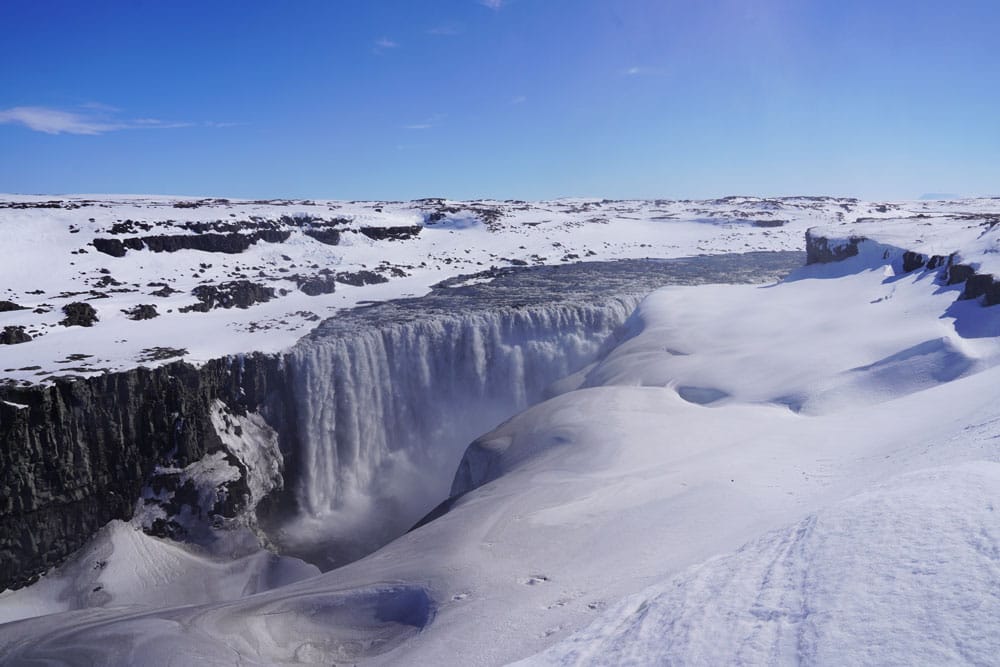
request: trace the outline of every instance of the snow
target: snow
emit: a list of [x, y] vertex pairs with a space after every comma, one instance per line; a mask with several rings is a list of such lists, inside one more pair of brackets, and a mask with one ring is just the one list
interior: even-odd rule
[[282, 486], [283, 458], [278, 441], [278, 435], [259, 414], [234, 415], [229, 413], [222, 401], [216, 400], [213, 405], [211, 415], [212, 424], [227, 450], [238, 458], [247, 470], [247, 481], [251, 495], [250, 503], [254, 506], [271, 492]]
[[244, 554], [212, 554], [196, 547], [150, 536], [142, 532], [135, 521], [128, 523], [116, 520], [109, 523], [82, 549], [60, 568], [42, 577], [39, 582], [25, 589], [0, 593], [0, 623], [74, 610], [101, 608], [152, 608], [183, 604], [199, 604], [240, 598], [314, 576], [319, 572], [316, 568], [296, 559], [282, 557], [258, 548]]
[[[47, 382], [59, 375], [86, 375], [144, 365], [155, 365], [182, 358], [196, 364], [225, 355], [255, 351], [277, 352], [288, 348], [322, 319], [365, 301], [421, 295], [443, 278], [522, 263], [553, 264], [638, 257], [678, 257], [709, 253], [801, 249], [807, 226], [841, 220], [847, 210], [866, 215], [872, 205], [849, 200], [733, 198], [708, 202], [571, 200], [527, 203], [491, 201], [465, 202], [446, 201], [388, 202], [210, 200], [153, 196], [74, 195], [53, 197], [0, 194], [0, 234], [4, 240], [4, 261], [0, 267], [0, 296], [27, 309], [0, 313], [0, 327], [25, 326], [33, 341], [1, 348], [0, 377], [23, 383]], [[241, 224], [249, 231], [272, 228], [290, 232], [284, 243], [257, 242], [239, 254], [187, 250], [154, 253], [146, 247], [115, 258], [94, 249], [93, 239], [130, 239], [153, 235], [198, 236], [197, 226]], [[198, 285], [223, 283], [241, 277], [277, 290], [275, 299], [248, 307], [182, 313], [179, 309], [199, 303], [191, 292]], [[306, 295], [292, 276], [315, 277], [322, 271], [376, 270], [390, 281], [357, 287], [340, 284], [334, 294]], [[62, 305], [82, 300], [96, 308], [99, 321], [90, 328], [60, 326]], [[374, 240], [359, 232], [361, 228], [421, 227], [421, 234], [406, 240]], [[315, 225], [305, 220], [321, 220], [341, 230], [339, 245], [326, 245], [304, 233]], [[141, 304], [156, 305], [159, 317], [133, 322], [122, 312]], [[756, 227], [752, 220], [788, 220], [781, 227]], [[159, 360], [149, 351], [168, 347], [175, 353]], [[168, 296], [153, 296], [163, 283], [178, 291]]]
[[1000, 643], [990, 621], [1000, 615], [1000, 588], [996, 587], [1000, 554], [1000, 520], [995, 507], [1000, 480], [1000, 465], [991, 461], [929, 469], [893, 478], [871, 490], [814, 513], [787, 528], [768, 533], [729, 554], [690, 568], [663, 584], [651, 587], [614, 605], [581, 632], [521, 665], [789, 664], [993, 664]]
[[[627, 321], [627, 336], [603, 358], [558, 383], [558, 392], [478, 437], [462, 460], [449, 512], [348, 565], [246, 597], [233, 596], [247, 570], [212, 592], [171, 581], [158, 599], [143, 583], [166, 557], [123, 548], [137, 576], [118, 570], [109, 581], [117, 604], [101, 608], [59, 602], [58, 574], [0, 598], [6, 619], [48, 614], [0, 626], [0, 657], [10, 663], [280, 664], [323, 663], [496, 665], [526, 659], [531, 664], [794, 663], [892, 664], [991, 663], [999, 653], [1000, 563], [1000, 451], [997, 447], [1000, 309], [957, 300], [961, 286], [944, 287], [930, 271], [902, 272], [900, 256], [933, 236], [939, 248], [989, 266], [991, 200], [878, 204], [833, 201], [736, 199], [705, 202], [602, 204], [581, 201], [532, 204], [517, 212], [521, 224], [540, 222], [509, 237], [537, 253], [546, 219], [567, 225], [559, 242], [591, 247], [619, 238], [609, 254], [638, 252], [624, 240], [643, 238], [651, 255], [739, 249], [740, 244], [801, 248], [803, 230], [825, 215], [842, 236], [865, 235], [858, 256], [838, 264], [805, 267], [778, 284], [669, 286], [645, 298]], [[496, 254], [507, 233], [455, 224], [440, 237], [473, 233], [453, 248], [482, 244]], [[720, 220], [719, 211], [761, 212], [794, 222], [773, 229]], [[974, 232], [954, 216], [955, 211], [979, 215]], [[615, 223], [585, 222], [602, 213]], [[302, 396], [326, 395], [319, 385]]]

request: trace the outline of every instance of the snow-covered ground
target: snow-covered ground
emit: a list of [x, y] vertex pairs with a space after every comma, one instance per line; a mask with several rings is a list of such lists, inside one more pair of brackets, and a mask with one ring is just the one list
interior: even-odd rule
[[[873, 218], [928, 216], [950, 230], [958, 224], [940, 216], [958, 214], [984, 215], [996, 209], [993, 200], [885, 203], [841, 199], [798, 197], [779, 199], [736, 197], [707, 201], [617, 201], [578, 199], [543, 202], [422, 200], [417, 202], [263, 201], [103, 195], [43, 196], [0, 195], [0, 236], [4, 261], [0, 265], [0, 301], [22, 306], [24, 310], [0, 310], [0, 330], [20, 326], [31, 341], [0, 348], [0, 377], [22, 383], [44, 382], [57, 375], [85, 375], [184, 358], [196, 363], [231, 353], [282, 350], [339, 309], [372, 300], [424, 294], [431, 285], [448, 276], [477, 273], [491, 267], [641, 257], [672, 257], [748, 251], [802, 249], [805, 228], [818, 224], [835, 225]], [[250, 307], [228, 307], [217, 298], [206, 311], [181, 309], [207, 306], [194, 290], [221, 287], [228, 294], [256, 289]], [[83, 302], [94, 308], [97, 320], [91, 327], [64, 326], [64, 305]], [[135, 320], [137, 306], [154, 306], [156, 318]]]
[[[193, 565], [177, 555], [170, 576], [216, 576], [218, 585], [157, 598], [122, 573], [160, 567], [170, 546], [115, 524], [75, 561], [31, 587], [0, 596], [3, 617], [24, 619], [0, 626], [0, 657], [13, 664], [304, 664], [495, 665], [525, 659], [531, 664], [991, 664], [1000, 653], [996, 621], [1000, 606], [1000, 409], [995, 398], [1000, 375], [1000, 308], [959, 300], [962, 285], [941, 285], [936, 271], [901, 272], [903, 250], [951, 254], [987, 272], [999, 238], [990, 222], [993, 200], [888, 205], [820, 200], [815, 208], [756, 200], [708, 202], [594, 204], [595, 208], [627, 208], [605, 223], [569, 223], [575, 213], [520, 230], [545, 203], [520, 211], [510, 230], [479, 230], [485, 262], [506, 242], [535, 254], [543, 242], [624, 254], [662, 255], [746, 249], [802, 248], [804, 228], [821, 222], [833, 237], [865, 236], [857, 255], [839, 263], [806, 266], [778, 284], [669, 286], [646, 297], [627, 322], [627, 337], [602, 360], [558, 384], [560, 394], [529, 408], [475, 441], [458, 470], [451, 510], [360, 560], [315, 577], [293, 563], [248, 563], [224, 574], [211, 553]], [[775, 228], [724, 218], [722, 211], [740, 211], [741, 221], [760, 209], [791, 222]], [[88, 608], [64, 602], [86, 585], [108, 591]], [[389, 248], [415, 248], [432, 238], [428, 229]], [[463, 254], [476, 239], [455, 228], [454, 252]], [[562, 225], [565, 232], [544, 241], [544, 224]], [[426, 286], [442, 274], [419, 273]]]

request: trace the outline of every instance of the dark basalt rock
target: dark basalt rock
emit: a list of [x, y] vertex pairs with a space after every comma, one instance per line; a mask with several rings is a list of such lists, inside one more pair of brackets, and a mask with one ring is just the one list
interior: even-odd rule
[[192, 294], [199, 299], [200, 303], [178, 309], [182, 312], [207, 312], [214, 308], [247, 308], [256, 303], [266, 302], [276, 297], [274, 288], [265, 286], [246, 280], [238, 280], [216, 285], [201, 285], [192, 290]]
[[864, 241], [864, 237], [852, 236], [848, 239], [846, 244], [831, 247], [828, 239], [821, 236], [814, 235], [810, 229], [806, 231], [806, 251], [807, 255], [806, 264], [827, 263], [839, 261], [857, 255], [859, 242]]
[[958, 299], [965, 300], [983, 297], [982, 302], [986, 307], [1000, 304], [1000, 280], [989, 274], [979, 274], [974, 267], [964, 264], [953, 264], [954, 255], [949, 258], [946, 268], [945, 281], [949, 286], [965, 282], [963, 292]]
[[956, 264], [949, 267], [946, 282], [949, 285], [959, 284], [967, 281], [975, 275], [975, 269], [971, 266], [960, 264]]
[[[74, 380], [58, 379], [52, 386], [0, 387], [0, 590], [24, 586], [79, 548], [101, 527], [113, 519], [130, 520], [141, 492], [157, 465], [185, 466], [224, 447], [211, 422], [211, 406], [217, 398], [238, 414], [271, 406], [267, 419], [279, 427], [287, 418], [281, 396], [288, 392], [277, 357], [256, 354], [234, 359], [214, 360], [198, 368], [180, 361], [152, 369], [142, 368]], [[232, 516], [245, 492], [234, 486], [228, 500], [211, 510], [222, 516]]]
[[94, 238], [93, 243], [94, 247], [100, 252], [104, 253], [113, 257], [124, 257], [127, 251], [124, 245], [120, 239], [112, 238]]
[[902, 259], [903, 267], [903, 271], [908, 273], [917, 269], [926, 267], [929, 271], [939, 268], [943, 268], [951, 264], [954, 255], [946, 257], [938, 255], [927, 256], [913, 251], [905, 251]]
[[388, 279], [377, 273], [366, 270], [361, 270], [352, 272], [341, 272], [336, 275], [336, 281], [345, 284], [353, 286], [362, 286], [366, 285], [386, 283]]
[[332, 274], [328, 273], [306, 278], [297, 277], [299, 289], [304, 293], [310, 296], [333, 293], [336, 288], [336, 282], [335, 278]]
[[[214, 480], [201, 480], [197, 482], [187, 474], [187, 470], [169, 469], [157, 469], [146, 486], [148, 492], [144, 493], [143, 504], [158, 506], [167, 517], [154, 519], [144, 530], [151, 535], [179, 540], [189, 536], [196, 537], [198, 533], [205, 534], [207, 530], [223, 526], [226, 520], [235, 518], [248, 507], [251, 497], [248, 479], [249, 473], [245, 465], [229, 451], [222, 457], [225, 464], [239, 471], [237, 478], [217, 485]], [[208, 507], [202, 505], [205, 495], [216, 498], [214, 504]]]
[[168, 297], [174, 293], [178, 293], [181, 291], [172, 288], [168, 285], [163, 285], [161, 288], [150, 293], [151, 295], [161, 297]]
[[[962, 300], [980, 299], [983, 306], [1000, 305], [1000, 280], [989, 274], [981, 274], [972, 266], [955, 263], [956, 254], [927, 256], [913, 251], [904, 251], [902, 258], [902, 267], [905, 273], [924, 267], [930, 270], [942, 270], [939, 279], [949, 286], [964, 283], [964, 289], [957, 299]], [[866, 238], [851, 236], [846, 245], [831, 247], [828, 239], [814, 235], [810, 229], [806, 234], [807, 256], [807, 264], [832, 262], [856, 255], [858, 251], [858, 244]]]
[[21, 310], [26, 310], [27, 308], [16, 303], [9, 301], [4, 300], [0, 300], [0, 312], [7, 312]]
[[159, 316], [155, 305], [145, 304], [140, 304], [131, 309], [121, 311], [131, 320], [145, 320], [152, 319]]
[[145, 247], [154, 252], [174, 252], [186, 249], [229, 254], [239, 254], [258, 242], [280, 243], [286, 241], [292, 232], [273, 229], [265, 229], [249, 233], [205, 233], [133, 237], [124, 239], [106, 238], [95, 238], [93, 242], [95, 249], [115, 257], [123, 257], [128, 249], [139, 250]]
[[5, 327], [0, 334], [0, 344], [9, 345], [24, 343], [32, 340], [31, 336], [24, 331], [24, 326], [11, 325]]
[[960, 299], [975, 299], [983, 296], [983, 305], [988, 306], [1000, 304], [1000, 283], [992, 275], [986, 274], [974, 274], [966, 280], [964, 289]]
[[304, 234], [322, 243], [329, 245], [338, 245], [341, 237], [341, 231], [334, 229], [329, 229], [321, 228], [319, 229], [307, 229], [303, 230]]
[[279, 243], [289, 239], [290, 231], [265, 230], [246, 234], [235, 233], [227, 234], [169, 235], [142, 237], [143, 242], [152, 252], [174, 252], [180, 250], [187, 249], [230, 254], [239, 254], [261, 240], [272, 243]]
[[98, 321], [96, 310], [89, 304], [81, 302], [73, 302], [62, 307], [62, 311], [67, 316], [59, 323], [65, 327], [76, 326], [90, 327]]
[[359, 229], [360, 233], [373, 240], [406, 240], [417, 236], [424, 228], [420, 225], [414, 225], [410, 226], [380, 227], [363, 227]]

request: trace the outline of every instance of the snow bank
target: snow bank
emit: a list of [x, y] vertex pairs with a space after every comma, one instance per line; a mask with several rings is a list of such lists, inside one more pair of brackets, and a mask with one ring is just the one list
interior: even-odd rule
[[1000, 516], [994, 509], [1000, 497], [1000, 463], [980, 461], [907, 474], [811, 515], [788, 528], [766, 534], [733, 553], [690, 568], [669, 581], [631, 596], [605, 612], [585, 629], [538, 656], [515, 664], [522, 665], [799, 664], [991, 664], [1000, 652], [1000, 637], [991, 626], [1000, 613], [997, 563], [1000, 559]]
[[[466, 457], [469, 473], [447, 512], [360, 560], [304, 581], [237, 600], [156, 610], [110, 609], [62, 613], [0, 626], [0, 656], [11, 661], [41, 660], [172, 663], [230, 664], [236, 656], [249, 664], [331, 663], [495, 665], [532, 657], [543, 662], [662, 660], [670, 649], [692, 662], [776, 662], [802, 660], [826, 663], [991, 661], [996, 651], [998, 525], [994, 513], [998, 473], [996, 385], [1000, 380], [1000, 309], [955, 301], [962, 288], [938, 283], [934, 271], [902, 272], [901, 256], [884, 250], [908, 248], [873, 240], [843, 264], [809, 266], [776, 286], [712, 285], [667, 288], [646, 298], [628, 322], [629, 336], [597, 364], [561, 387], [565, 392], [529, 408], [480, 438]], [[358, 371], [380, 378], [390, 347], [376, 340], [345, 355]], [[782, 212], [782, 202], [689, 204], [708, 219], [714, 205]], [[901, 217], [903, 206], [875, 205], [875, 217]], [[362, 457], [362, 448], [346, 444], [322, 454]], [[356, 401], [378, 407], [383, 394], [362, 393]], [[723, 230], [732, 222], [690, 223]], [[316, 497], [321, 508], [337, 494]]]

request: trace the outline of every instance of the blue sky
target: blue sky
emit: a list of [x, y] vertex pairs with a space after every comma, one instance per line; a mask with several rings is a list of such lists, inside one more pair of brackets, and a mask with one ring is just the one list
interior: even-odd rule
[[260, 197], [407, 199], [426, 196], [524, 198], [588, 195], [612, 197], [706, 197], [730, 194], [832, 194], [882, 198], [915, 198], [923, 193], [1000, 194], [1000, 2], [992, 1], [714, 0], [532, 0], [120, 1], [2, 0], [0, 15], [0, 191], [31, 193], [149, 193]]

